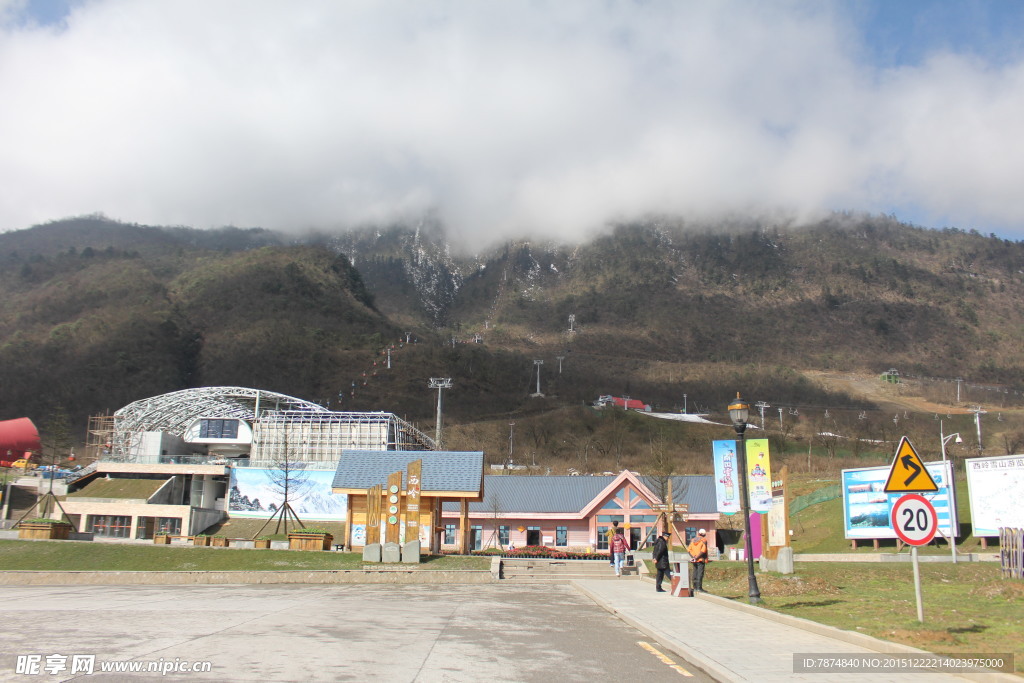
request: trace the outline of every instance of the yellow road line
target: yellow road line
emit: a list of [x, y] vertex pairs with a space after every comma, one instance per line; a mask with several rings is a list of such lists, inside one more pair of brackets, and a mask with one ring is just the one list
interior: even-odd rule
[[687, 677], [691, 677], [694, 675], [681, 666], [675, 663], [672, 659], [648, 643], [643, 641], [638, 641], [638, 645], [653, 654], [666, 665], [675, 670], [682, 675]]

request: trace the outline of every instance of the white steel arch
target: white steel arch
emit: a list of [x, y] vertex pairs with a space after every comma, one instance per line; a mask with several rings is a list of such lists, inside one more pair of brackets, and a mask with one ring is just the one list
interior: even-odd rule
[[327, 409], [315, 403], [271, 391], [239, 387], [201, 387], [174, 392], [136, 401], [115, 412], [113, 434], [110, 446], [111, 455], [115, 457], [125, 457], [129, 455], [133, 439], [142, 432], [159, 431], [181, 436], [194, 420], [201, 417], [216, 418], [238, 418], [251, 422], [267, 411], [295, 411], [301, 414], [328, 413]]

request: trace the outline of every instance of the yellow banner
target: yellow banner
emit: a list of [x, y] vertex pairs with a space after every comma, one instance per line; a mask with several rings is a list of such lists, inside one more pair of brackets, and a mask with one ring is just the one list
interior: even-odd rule
[[746, 447], [746, 459], [750, 507], [751, 511], [766, 512], [772, 508], [771, 474], [768, 439], [749, 439], [745, 441]]

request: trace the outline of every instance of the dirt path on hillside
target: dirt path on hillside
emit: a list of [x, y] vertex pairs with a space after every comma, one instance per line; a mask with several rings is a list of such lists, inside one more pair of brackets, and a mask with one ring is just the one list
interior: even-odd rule
[[831, 389], [844, 392], [851, 396], [865, 399], [881, 406], [886, 406], [918, 412], [928, 412], [946, 414], [967, 414], [971, 411], [962, 406], [958, 407], [931, 402], [920, 397], [909, 395], [909, 385], [905, 384], [895, 385], [882, 382], [877, 376], [859, 375], [848, 373], [809, 371], [804, 373]]

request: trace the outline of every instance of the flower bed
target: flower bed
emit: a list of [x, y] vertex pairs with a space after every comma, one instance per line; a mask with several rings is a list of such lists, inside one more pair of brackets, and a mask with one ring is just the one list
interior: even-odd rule
[[69, 534], [71, 529], [71, 525], [60, 520], [44, 519], [34, 519], [18, 523], [19, 538], [28, 539], [48, 539], [65, 540], [69, 538]]
[[528, 546], [512, 550], [500, 551], [496, 549], [489, 549], [472, 552], [473, 555], [491, 556], [498, 554], [507, 558], [539, 558], [562, 559], [593, 560], [601, 560], [608, 561], [608, 555], [599, 553], [564, 550], [542, 546]]
[[293, 531], [288, 533], [289, 549], [294, 550], [330, 550], [333, 539], [333, 535], [322, 529], [314, 528], [306, 528]]

